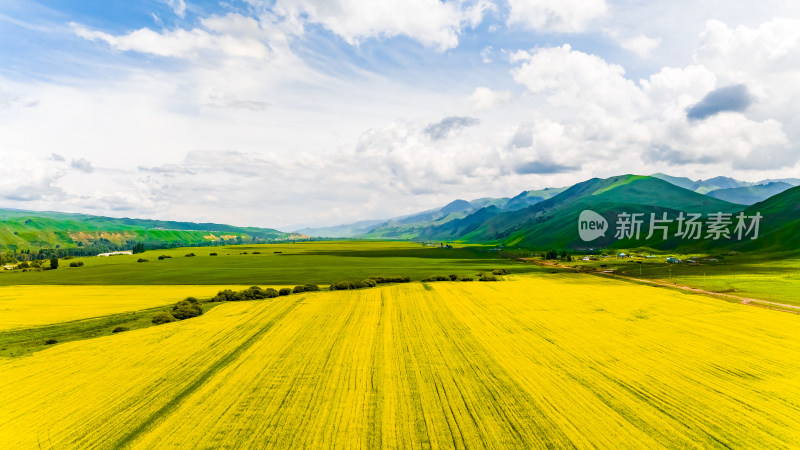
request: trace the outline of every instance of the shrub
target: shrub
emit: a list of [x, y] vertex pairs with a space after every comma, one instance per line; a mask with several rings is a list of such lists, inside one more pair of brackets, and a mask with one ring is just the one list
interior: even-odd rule
[[112, 333], [117, 333], [127, 331], [130, 329], [127, 327], [121, 326], [117, 326], [119, 327], [115, 327], [112, 331]]
[[479, 281], [499, 281], [499, 278], [493, 275], [484, 275], [479, 278]]
[[454, 274], [450, 274], [449, 277], [451, 281], [455, 281], [459, 279], [458, 275]]
[[56, 339], [50, 338], [45, 341], [46, 346], [47, 345], [52, 345], [58, 343], [58, 341]]
[[450, 276], [444, 275], [434, 275], [423, 281], [449, 281], [451, 280]]
[[245, 300], [250, 300], [267, 298], [263, 289], [257, 286], [253, 286], [241, 292]]
[[210, 256], [217, 256], [218, 254], [214, 252], [213, 252], [208, 255]]
[[167, 255], [160, 255], [158, 258], [158, 260], [162, 260], [170, 258], [172, 258], [171, 256]]
[[157, 325], [162, 324], [168, 323], [176, 321], [176, 318], [171, 314], [167, 312], [159, 312], [154, 315], [152, 319], [152, 323]]
[[253, 286], [241, 292], [241, 294], [244, 298], [244, 300], [249, 300], [271, 298], [277, 297], [280, 294], [275, 289], [271, 288], [263, 289], [257, 286]]
[[356, 288], [354, 283], [349, 281], [338, 281], [333, 283], [332, 283], [329, 288], [331, 290], [343, 290], [354, 289]]
[[172, 316], [178, 320], [183, 320], [202, 315], [203, 311], [196, 298], [192, 297], [187, 297], [187, 298], [176, 303], [173, 307]]
[[474, 281], [474, 278], [472, 277], [466, 276], [459, 278], [459, 281], [469, 282]]
[[253, 254], [260, 254], [262, 253], [258, 251], [254, 251], [254, 252], [251, 253]]
[[496, 269], [491, 272], [495, 275], [503, 275], [510, 274], [509, 270], [507, 269]]
[[370, 279], [375, 281], [377, 284], [394, 283], [399, 283], [410, 282], [410, 277], [406, 276], [393, 276], [389, 277], [370, 277]]
[[306, 284], [302, 285], [299, 285], [294, 287], [293, 292], [295, 293], [310, 292], [319, 291], [319, 287], [317, 285], [313, 284]]
[[59, 260], [56, 258], [52, 258], [50, 261], [50, 269], [53, 270], [58, 268], [59, 264]]
[[290, 294], [292, 293], [292, 289], [290, 288], [281, 288], [279, 291], [279, 295], [281, 296], [285, 296]]
[[30, 265], [28, 262], [24, 261], [17, 265], [17, 268], [25, 269], [30, 267]]
[[77, 261], [73, 262], [70, 262], [69, 266], [72, 267], [80, 267], [84, 265], [84, 262], [82, 261]]
[[144, 258], [140, 258], [136, 261], [140, 263], [146, 262], [149, 262], [149, 260]]
[[197, 256], [193, 253], [189, 253], [184, 256], [186, 257], [192, 257]]
[[236, 292], [229, 289], [225, 289], [227, 290], [219, 291], [217, 295], [210, 300], [213, 302], [236, 301], [247, 300], [242, 292]]

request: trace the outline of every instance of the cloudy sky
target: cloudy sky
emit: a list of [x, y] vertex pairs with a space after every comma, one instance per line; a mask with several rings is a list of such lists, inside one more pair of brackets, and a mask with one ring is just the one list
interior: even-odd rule
[[38, 2], [30, 0], [0, 0], [0, 207], [77, 212], [115, 216], [206, 221], [290, 229], [303, 225], [327, 225], [405, 214], [445, 204], [453, 199], [516, 195], [521, 190], [570, 185], [594, 176], [662, 172], [696, 179], [724, 175], [746, 180], [800, 176], [800, 2], [789, 0], [696, 0], [642, 1], [624, 0], [285, 0], [207, 1], [177, 0]]

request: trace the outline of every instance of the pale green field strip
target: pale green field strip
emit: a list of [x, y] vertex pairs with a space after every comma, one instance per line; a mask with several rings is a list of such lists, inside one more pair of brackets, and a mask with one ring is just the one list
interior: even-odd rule
[[25, 357], [0, 361], [0, 403], [0, 441], [13, 448], [78, 448], [129, 445], [135, 448], [237, 447], [498, 448], [598, 447], [671, 448], [698, 447], [797, 448], [800, 442], [800, 317], [663, 289], [576, 275], [512, 276], [510, 281], [495, 283], [414, 283], [357, 291], [293, 295], [266, 301], [223, 304], [200, 318], [101, 338], [65, 344]]
[[193, 286], [189, 285], [171, 286], [63, 286], [41, 285], [39, 286], [0, 286], [0, 331], [14, 329], [26, 328], [97, 317], [126, 312], [136, 311], [171, 304], [190, 296], [202, 299], [212, 297], [220, 290], [228, 288], [233, 289], [243, 289], [247, 286]]

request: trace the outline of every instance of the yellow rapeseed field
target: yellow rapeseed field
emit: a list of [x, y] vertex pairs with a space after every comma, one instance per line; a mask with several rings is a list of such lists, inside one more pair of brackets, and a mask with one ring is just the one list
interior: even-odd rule
[[201, 298], [214, 296], [219, 290], [227, 288], [242, 289], [242, 286], [195, 286], [189, 285], [167, 286], [77, 286], [39, 285], [35, 286], [0, 286], [0, 331], [18, 328], [24, 328], [102, 316], [124, 312], [140, 310], [170, 304], [189, 296]]
[[69, 448], [108, 447], [157, 448], [300, 447], [395, 448], [534, 448], [538, 447], [671, 448], [705, 447], [800, 448], [800, 317], [658, 288], [576, 275], [517, 276], [500, 283], [411, 283], [358, 291], [301, 294], [262, 301], [223, 304], [199, 318], [85, 341], [67, 343], [26, 357], [0, 360], [0, 446], [10, 448]]

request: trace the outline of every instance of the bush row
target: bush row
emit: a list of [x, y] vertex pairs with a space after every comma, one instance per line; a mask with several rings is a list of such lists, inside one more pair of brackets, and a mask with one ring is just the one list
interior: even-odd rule
[[401, 283], [410, 282], [410, 277], [404, 276], [395, 276], [393, 277], [372, 277], [358, 281], [346, 281], [344, 280], [335, 282], [330, 285], [330, 290], [344, 290], [368, 288], [377, 286], [378, 284], [393, 283]]

